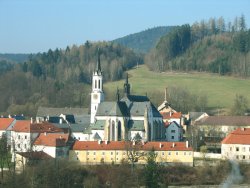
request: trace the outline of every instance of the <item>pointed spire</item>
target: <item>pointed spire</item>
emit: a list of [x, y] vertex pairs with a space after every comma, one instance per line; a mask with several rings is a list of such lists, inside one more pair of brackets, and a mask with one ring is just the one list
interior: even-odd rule
[[101, 68], [100, 59], [100, 48], [98, 48], [98, 52], [97, 53], [98, 57], [97, 61], [96, 70], [97, 73], [101, 72]]
[[167, 90], [168, 88], [166, 86], [165, 91], [165, 101], [167, 101]]
[[120, 101], [120, 97], [119, 90], [117, 87], [117, 94], [116, 92], [117, 97], [117, 101]]
[[124, 85], [124, 95], [126, 96], [130, 95], [130, 85], [128, 79], [128, 72], [126, 75], [126, 79]]

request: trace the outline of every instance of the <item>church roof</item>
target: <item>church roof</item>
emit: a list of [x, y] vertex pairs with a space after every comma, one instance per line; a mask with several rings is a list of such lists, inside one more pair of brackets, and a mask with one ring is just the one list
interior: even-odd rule
[[144, 131], [145, 130], [144, 125], [144, 121], [142, 120], [129, 120], [128, 125], [128, 129], [129, 127], [130, 131]]
[[106, 120], [95, 120], [97, 121], [93, 124], [92, 123], [90, 127], [91, 129], [92, 130], [103, 130], [106, 122]]
[[117, 102], [103, 102], [99, 104], [97, 111], [96, 116], [129, 116], [126, 104], [124, 102], [120, 101], [119, 102], [115, 101]]

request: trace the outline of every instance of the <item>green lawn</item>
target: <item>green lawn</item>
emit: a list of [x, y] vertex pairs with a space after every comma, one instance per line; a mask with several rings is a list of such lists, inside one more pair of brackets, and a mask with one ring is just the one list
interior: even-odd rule
[[[215, 74], [201, 73], [176, 73], [174, 72], [158, 73], [150, 71], [148, 69], [145, 65], [141, 65], [139, 68], [135, 69], [129, 71], [129, 81], [131, 85], [131, 92], [135, 94], [140, 94], [144, 95], [146, 92], [149, 93], [153, 91], [164, 93], [164, 88], [173, 86], [182, 87], [188, 89], [191, 93], [204, 94], [208, 95], [208, 106], [212, 108], [230, 108], [232, 105], [236, 94], [240, 94], [248, 98], [249, 103], [250, 101], [250, 80], [226, 76], [220, 76]], [[109, 82], [104, 85], [104, 88], [110, 92], [114, 92], [117, 87], [122, 90], [123, 86], [124, 80], [114, 82]], [[162, 100], [164, 97], [162, 95]]]

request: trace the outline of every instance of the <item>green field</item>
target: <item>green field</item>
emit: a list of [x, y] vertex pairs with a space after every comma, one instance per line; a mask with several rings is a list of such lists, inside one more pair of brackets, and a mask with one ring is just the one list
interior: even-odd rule
[[[174, 72], [158, 73], [150, 71], [148, 69], [145, 65], [141, 65], [139, 68], [130, 70], [129, 72], [129, 81], [131, 85], [131, 92], [134, 94], [140, 94], [145, 95], [145, 93], [149, 93], [156, 92], [164, 93], [164, 88], [173, 86], [180, 87], [187, 89], [192, 93], [201, 94], [206, 94], [208, 98], [208, 107], [213, 108], [230, 108], [232, 105], [236, 94], [240, 94], [248, 98], [248, 101], [250, 101], [250, 80], [226, 76], [220, 76], [216, 74], [200, 73], [176, 73]], [[123, 86], [124, 80], [114, 82], [109, 82], [104, 85], [104, 88], [110, 92], [114, 92], [117, 87], [122, 90]], [[163, 101], [164, 96], [162, 96]]]

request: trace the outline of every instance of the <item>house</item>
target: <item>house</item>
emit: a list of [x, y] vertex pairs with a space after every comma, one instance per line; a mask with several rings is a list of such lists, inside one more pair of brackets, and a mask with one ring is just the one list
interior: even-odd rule
[[30, 151], [28, 152], [17, 152], [15, 156], [16, 168], [19, 169], [24, 168], [24, 167], [27, 163], [31, 163], [34, 164], [42, 160], [47, 160], [54, 159], [51, 156], [42, 151]]
[[192, 148], [188, 144], [188, 142], [137, 142], [115, 141], [102, 141], [76, 141], [70, 151], [69, 156], [69, 161], [77, 161], [83, 164], [99, 164], [103, 163], [112, 164], [110, 163], [119, 164], [124, 160], [129, 162], [129, 157], [132, 151], [138, 158], [137, 164], [145, 164], [147, 157], [147, 152], [154, 151], [157, 156], [156, 158], [156, 162], [167, 164], [184, 164], [188, 165], [193, 166], [193, 152]]
[[237, 128], [237, 129], [231, 132], [227, 137], [223, 139], [221, 146], [221, 154], [224, 159], [235, 160], [242, 162], [246, 162], [249, 163], [250, 161], [250, 128]]
[[238, 128], [250, 128], [250, 116], [210, 116], [202, 118], [198, 122], [197, 120], [193, 126], [193, 129], [197, 137], [205, 143], [209, 148], [217, 150], [220, 150], [221, 146], [221, 141], [231, 132], [237, 129]]
[[0, 118], [0, 138], [1, 138], [3, 134], [8, 134], [8, 131], [12, 129], [16, 121], [14, 118]]
[[33, 148], [32, 151], [42, 151], [47, 154], [53, 158], [67, 158], [68, 156], [68, 152], [70, 147], [69, 142], [70, 139], [69, 134], [59, 133], [48, 134], [47, 132], [44, 132], [37, 137], [33, 144]]
[[35, 123], [31, 120], [17, 120], [15, 124], [11, 131], [11, 149], [12, 153], [15, 152], [24, 152], [31, 151], [33, 143], [38, 136], [42, 133], [46, 133], [50, 134], [55, 133], [64, 133], [62, 129], [58, 128], [52, 124], [47, 122]]
[[196, 122], [200, 121], [204, 118], [205, 118], [209, 116], [206, 112], [189, 112], [186, 116], [187, 120], [189, 120], [191, 125], [192, 125]]
[[166, 122], [165, 124], [166, 130], [166, 141], [173, 142], [179, 142], [183, 140], [183, 132], [182, 127], [176, 122], [174, 121], [170, 123]]

